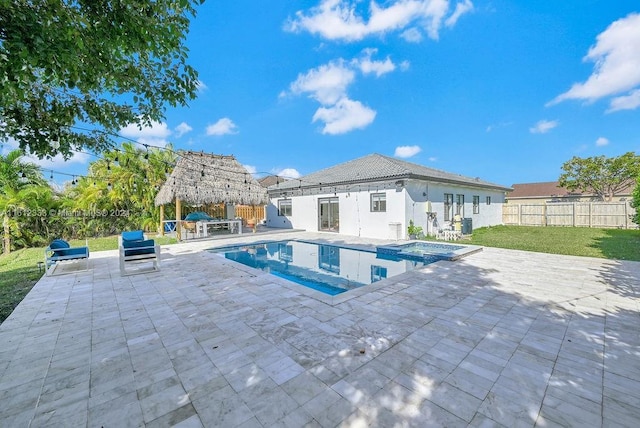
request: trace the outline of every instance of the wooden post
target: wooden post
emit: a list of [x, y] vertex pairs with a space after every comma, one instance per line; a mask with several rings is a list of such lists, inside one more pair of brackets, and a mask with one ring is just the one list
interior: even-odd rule
[[628, 208], [628, 204], [626, 201], [623, 203], [624, 209], [624, 227], [625, 229], [629, 229], [629, 217]]
[[160, 236], [164, 236], [165, 233], [164, 228], [164, 223], [163, 225], [164, 219], [164, 205], [161, 205], [160, 208]]
[[177, 197], [175, 202], [176, 206], [176, 239], [181, 242], [181, 228], [182, 230], [181, 223], [181, 202]]

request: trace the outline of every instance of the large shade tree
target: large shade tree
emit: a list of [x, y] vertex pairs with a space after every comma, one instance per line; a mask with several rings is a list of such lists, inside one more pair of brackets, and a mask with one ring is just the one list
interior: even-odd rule
[[611, 201], [613, 197], [621, 191], [634, 185], [636, 178], [640, 172], [640, 157], [631, 151], [620, 156], [609, 158], [602, 156], [584, 158], [574, 157], [562, 165], [563, 172], [559, 178], [559, 185], [572, 191], [576, 190], [593, 193], [605, 201]]
[[198, 83], [196, 71], [187, 64], [187, 49], [184, 44], [191, 17], [195, 16], [195, 7], [205, 0], [3, 0], [0, 9], [0, 140], [15, 139], [22, 150], [46, 157], [61, 153], [68, 158], [73, 150], [87, 149], [100, 153], [113, 145], [110, 135], [132, 122], [141, 126], [162, 120], [166, 105], [184, 105], [196, 95]]

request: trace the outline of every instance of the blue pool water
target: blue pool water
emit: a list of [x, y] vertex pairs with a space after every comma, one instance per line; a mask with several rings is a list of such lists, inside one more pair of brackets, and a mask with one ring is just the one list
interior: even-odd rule
[[388, 278], [442, 259], [436, 255], [419, 259], [409, 259], [386, 254], [379, 254], [375, 251], [360, 250], [310, 242], [292, 240], [264, 242], [248, 245], [233, 246], [211, 249], [210, 251], [223, 254], [226, 258], [263, 271], [330, 295], [335, 295]]

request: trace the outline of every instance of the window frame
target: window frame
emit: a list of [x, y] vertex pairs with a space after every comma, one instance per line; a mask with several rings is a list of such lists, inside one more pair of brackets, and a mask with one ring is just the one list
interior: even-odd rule
[[486, 205], [491, 205], [491, 196], [486, 196]]
[[[293, 200], [289, 199], [278, 200], [278, 216], [283, 217], [287, 217], [292, 216], [292, 201]], [[288, 214], [283, 211], [283, 207], [288, 207]]]
[[454, 199], [453, 197], [453, 193], [444, 193], [444, 221], [451, 221], [453, 217], [453, 203]]
[[478, 195], [474, 195], [472, 196], [473, 200], [473, 214], [479, 214], [480, 212], [480, 207], [479, 209], [480, 203], [480, 196]]
[[455, 215], [459, 215], [464, 218], [464, 194], [456, 194]]
[[[370, 212], [386, 212], [386, 193], [382, 192], [377, 192], [379, 193], [372, 193], [370, 196]], [[374, 209], [374, 202], [378, 202], [378, 209]], [[382, 205], [384, 205], [383, 209], [380, 208], [381, 202], [385, 203]]]

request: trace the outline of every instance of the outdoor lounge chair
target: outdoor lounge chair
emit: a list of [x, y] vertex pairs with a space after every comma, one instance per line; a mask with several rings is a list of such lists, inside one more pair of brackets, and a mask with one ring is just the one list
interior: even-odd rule
[[[88, 246], [72, 248], [68, 242], [62, 239], [54, 239], [51, 243], [44, 251], [45, 263], [45, 271], [47, 276], [53, 275], [60, 262], [84, 260], [86, 260], [86, 268], [79, 271], [84, 271], [89, 269], [89, 250]], [[72, 272], [64, 272], [68, 274]]]
[[[150, 239], [146, 239], [142, 230], [122, 232], [119, 238], [119, 257], [120, 273], [123, 276], [152, 271], [160, 271], [160, 261], [161, 257], [160, 246], [156, 244], [154, 240]], [[141, 263], [143, 262], [152, 262], [152, 269], [143, 270], [137, 269], [133, 271], [126, 270], [126, 265], [132, 263]]]

